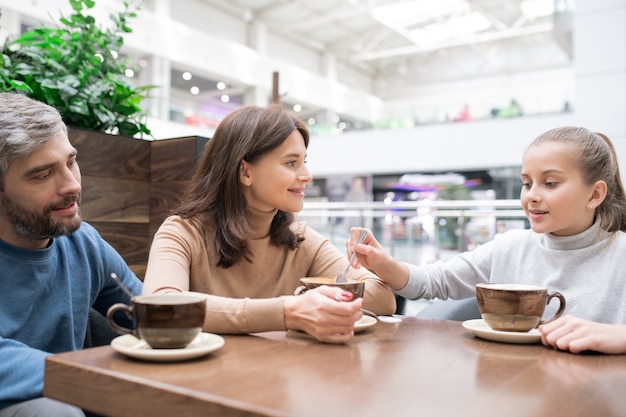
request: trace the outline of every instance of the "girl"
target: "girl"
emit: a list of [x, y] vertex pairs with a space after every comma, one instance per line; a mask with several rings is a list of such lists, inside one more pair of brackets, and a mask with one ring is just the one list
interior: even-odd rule
[[151, 248], [144, 284], [144, 293], [168, 291], [193, 291], [207, 294], [207, 310], [204, 331], [220, 333], [247, 333], [291, 329], [304, 331], [321, 341], [340, 343], [351, 340], [354, 324], [362, 315], [360, 308], [364, 307], [378, 314], [392, 314], [395, 310], [395, 298], [387, 285], [368, 271], [350, 271], [349, 277], [367, 281], [364, 299], [350, 300], [351, 295], [336, 288], [323, 287], [297, 296], [290, 296], [300, 284], [299, 278], [307, 276], [335, 276], [348, 266], [342, 253], [327, 240], [301, 222], [295, 222], [293, 213], [302, 210], [305, 186], [313, 179], [305, 164], [306, 151], [309, 141], [308, 131], [301, 121], [292, 117], [277, 104], [268, 108], [246, 107], [232, 113], [223, 120], [208, 143], [198, 166], [174, 215], [166, 219], [156, 234]]
[[410, 299], [425, 298], [457, 299], [475, 296], [475, 285], [480, 282], [509, 282], [541, 285], [562, 293], [567, 300], [566, 313], [579, 318], [565, 317], [540, 328], [543, 344], [575, 352], [589, 349], [610, 353], [626, 353], [626, 309], [624, 305], [626, 292], [626, 199], [613, 146], [608, 137], [582, 128], [565, 127], [550, 130], [532, 141], [523, 158], [521, 177], [523, 185], [520, 200], [532, 230], [514, 230], [498, 235], [491, 241], [470, 252], [461, 253], [448, 261], [419, 266], [398, 262], [389, 255], [371, 234], [360, 244], [356, 244], [359, 228], [353, 229], [347, 247], [349, 254], [356, 249], [357, 257], [353, 267], [364, 266], [378, 275], [398, 294]]

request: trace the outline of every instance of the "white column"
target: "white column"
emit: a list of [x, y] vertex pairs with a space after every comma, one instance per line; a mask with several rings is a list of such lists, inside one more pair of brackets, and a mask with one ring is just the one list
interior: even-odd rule
[[[267, 55], [268, 39], [267, 26], [257, 21], [249, 20], [248, 24], [249, 36], [249, 46], [261, 55]], [[267, 80], [268, 89], [258, 86], [251, 86], [244, 96], [244, 105], [256, 105], [261, 107], [265, 107], [271, 102], [272, 90], [272, 80], [271, 78]]]
[[576, 82], [575, 119], [577, 124], [607, 134], [615, 145], [622, 174], [626, 173], [626, 109], [626, 3], [622, 0], [576, 0], [574, 16], [574, 51]]
[[[149, 116], [164, 120], [169, 120], [170, 95], [171, 91], [171, 61], [166, 58], [158, 56], [152, 56], [148, 59], [149, 63], [147, 68], [148, 80], [143, 80], [143, 85], [155, 85], [159, 87], [151, 91], [152, 98], [149, 102]], [[152, 0], [152, 8], [157, 18], [168, 22], [171, 18], [170, 0]]]
[[337, 82], [337, 61], [336, 57], [332, 54], [325, 52], [323, 57], [324, 57], [323, 63], [324, 67], [324, 74], [330, 82]]
[[152, 90], [149, 102], [149, 114], [153, 117], [165, 120], [169, 120], [170, 95], [171, 89], [171, 60], [161, 57], [153, 56], [149, 59], [149, 63], [147, 68], [149, 76], [149, 80], [142, 85], [157, 85], [156, 89]]
[[21, 24], [21, 19], [19, 13], [5, 8], [1, 8], [0, 11], [1, 14], [0, 19], [0, 39], [2, 42], [9, 37], [13, 40], [17, 38], [20, 34]]

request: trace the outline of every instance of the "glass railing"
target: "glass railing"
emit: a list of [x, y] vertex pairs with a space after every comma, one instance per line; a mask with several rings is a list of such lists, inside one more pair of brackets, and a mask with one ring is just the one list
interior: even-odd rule
[[419, 264], [439, 259], [445, 259], [459, 252], [472, 249], [492, 239], [496, 233], [515, 228], [528, 228], [528, 223], [518, 200], [478, 200], [389, 202], [327, 202], [305, 200], [304, 208], [298, 215], [298, 219], [307, 221], [309, 225], [328, 238], [340, 249], [344, 248], [351, 227], [362, 226], [370, 228], [378, 239], [394, 257], [400, 260]]

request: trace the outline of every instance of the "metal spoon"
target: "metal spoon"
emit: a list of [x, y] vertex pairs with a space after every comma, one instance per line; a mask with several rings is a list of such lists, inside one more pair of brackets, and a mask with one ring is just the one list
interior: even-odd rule
[[366, 309], [361, 308], [361, 312], [365, 315], [371, 316], [372, 317], [378, 319], [378, 315], [371, 311]]
[[132, 299], [132, 298], [136, 296], [125, 286], [121, 280], [115, 273], [111, 273], [110, 275], [111, 277], [124, 292]]
[[[346, 283], [347, 281], [346, 274], [350, 267], [356, 255], [356, 251], [354, 251], [350, 257], [348, 265], [343, 272], [337, 275], [335, 279], [335, 283]], [[367, 229], [362, 229], [362, 230], [359, 236], [357, 244], [358, 243], [362, 243], [367, 235], [368, 233]]]

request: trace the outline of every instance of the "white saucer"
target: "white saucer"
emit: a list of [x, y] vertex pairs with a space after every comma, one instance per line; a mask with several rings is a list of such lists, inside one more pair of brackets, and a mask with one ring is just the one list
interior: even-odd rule
[[500, 342], [520, 344], [533, 344], [541, 342], [541, 335], [538, 329], [533, 329], [528, 332], [516, 332], [498, 331], [491, 329], [483, 319], [466, 320], [462, 323], [463, 327], [470, 331], [476, 336], [483, 339]]
[[132, 335], [123, 335], [116, 338], [111, 342], [111, 346], [114, 350], [130, 357], [146, 360], [162, 362], [181, 361], [205, 355], [222, 347], [225, 341], [221, 336], [209, 333], [200, 333], [187, 347], [180, 349], [153, 349], [144, 342]]
[[361, 332], [370, 327], [376, 324], [377, 320], [373, 317], [367, 315], [363, 315], [362, 318], [355, 322], [354, 328], [354, 332], [356, 333]]

